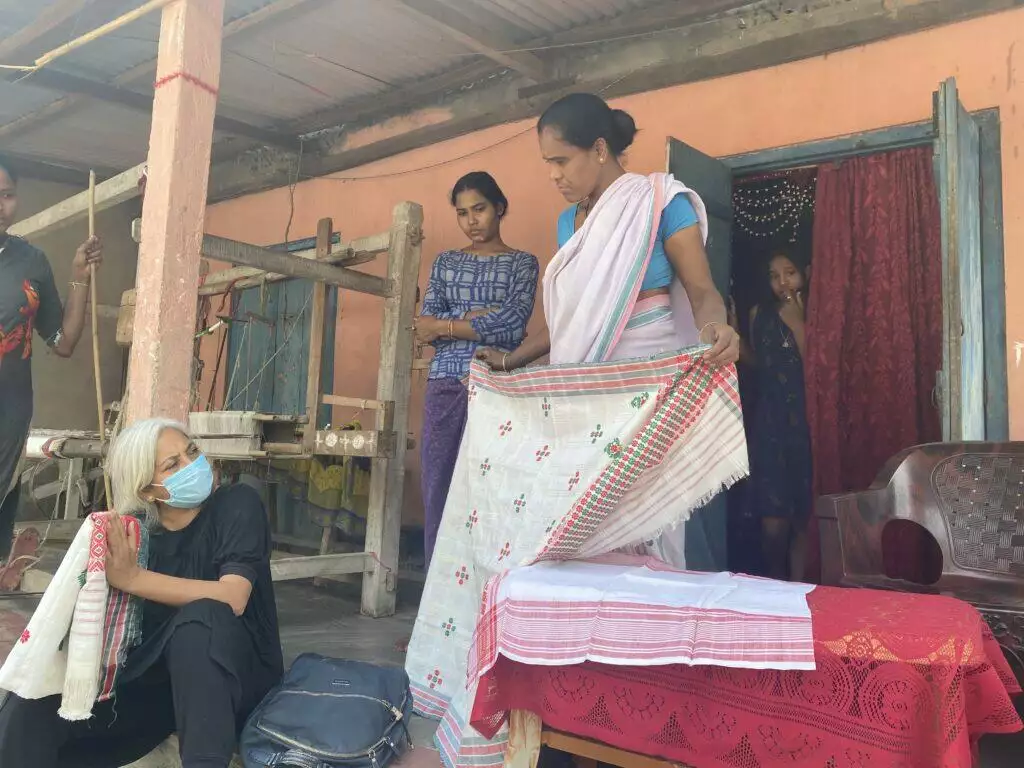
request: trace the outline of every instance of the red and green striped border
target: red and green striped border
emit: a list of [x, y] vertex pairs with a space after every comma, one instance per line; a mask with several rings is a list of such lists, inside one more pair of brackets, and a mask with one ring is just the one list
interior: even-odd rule
[[577, 501], [555, 529], [540, 555], [540, 559], [564, 558], [573, 556], [621, 501], [623, 496], [645, 470], [660, 463], [681, 434], [691, 426], [703, 412], [712, 394], [730, 375], [712, 367], [701, 358], [694, 358], [688, 368], [678, 371], [670, 385], [658, 394], [655, 410], [651, 418], [618, 459], [612, 461]]

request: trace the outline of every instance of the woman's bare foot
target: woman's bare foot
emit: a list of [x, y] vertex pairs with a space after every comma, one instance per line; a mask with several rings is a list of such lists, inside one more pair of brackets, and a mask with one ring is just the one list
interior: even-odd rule
[[20, 588], [22, 576], [27, 569], [37, 561], [36, 553], [40, 542], [40, 533], [32, 528], [21, 530], [13, 541], [10, 554], [6, 563], [0, 566], [0, 592], [14, 592]]

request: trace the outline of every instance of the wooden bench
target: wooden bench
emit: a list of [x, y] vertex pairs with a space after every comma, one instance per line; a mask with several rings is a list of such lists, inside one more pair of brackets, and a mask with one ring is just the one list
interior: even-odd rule
[[574, 756], [577, 768], [597, 768], [598, 764], [607, 764], [625, 768], [688, 768], [688, 766], [682, 765], [624, 750], [599, 742], [556, 731], [544, 730], [542, 733], [541, 744], [565, 752]]
[[620, 768], [692, 768], [688, 766], [617, 748], [604, 743], [544, 728], [540, 717], [531, 711], [513, 710], [509, 718], [509, 739], [503, 768], [537, 768], [541, 745], [573, 755], [578, 768], [597, 768], [598, 764], [614, 765]]

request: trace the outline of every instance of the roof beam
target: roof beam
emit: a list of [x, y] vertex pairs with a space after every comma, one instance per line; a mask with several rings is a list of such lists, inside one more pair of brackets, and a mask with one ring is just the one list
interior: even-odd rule
[[428, 81], [416, 81], [380, 92], [348, 100], [311, 115], [307, 115], [295, 121], [294, 128], [300, 134], [353, 122], [369, 117], [399, 110], [426, 98], [436, 97], [448, 91], [454, 90], [486, 77], [494, 72], [493, 62], [477, 60], [431, 77]]
[[[440, 30], [447, 36], [493, 61], [517, 71], [537, 83], [547, 78], [547, 65], [532, 52], [514, 50], [519, 46], [496, 31], [477, 25], [453, 8], [435, 0], [397, 0], [407, 14], [420, 22]], [[500, 30], [496, 20], [495, 27]]]
[[[473, 61], [433, 76], [427, 81], [418, 81], [366, 96], [350, 99], [294, 121], [293, 126], [301, 134], [392, 112], [474, 83], [495, 74], [494, 62], [488, 59]], [[577, 27], [555, 35], [531, 39], [519, 47], [540, 47], [545, 45], [586, 46], [576, 50], [587, 51], [587, 43], [611, 36], [656, 34], [666, 29], [673, 29], [696, 20], [705, 20], [717, 14], [750, 4], [752, 0], [705, 0], [696, 6], [691, 4], [681, 7], [677, 0], [664, 2], [609, 19]], [[596, 49], [602, 43], [594, 43]]]
[[[223, 34], [224, 40], [240, 37], [273, 20], [296, 15], [311, 9], [326, 0], [277, 0], [252, 12], [225, 24]], [[99, 97], [83, 92], [72, 90], [69, 94], [33, 112], [0, 126], [0, 139], [11, 139], [28, 131], [38, 125], [65, 116], [73, 110]], [[255, 127], [243, 122], [221, 117], [215, 121], [215, 129], [253, 139], [272, 146], [292, 147], [296, 144], [294, 138]], [[139, 84], [146, 78], [152, 78], [155, 72], [157, 59], [153, 58], [130, 68], [105, 85], [121, 91], [129, 86]], [[91, 0], [73, 0], [81, 5]], [[0, 51], [6, 41], [0, 44]]]
[[[17, 223], [9, 229], [10, 234], [27, 239], [38, 237], [87, 217], [90, 203], [88, 190], [69, 198], [37, 214]], [[97, 185], [95, 189], [95, 210], [99, 212], [140, 196], [139, 183], [144, 174], [146, 164], [141, 164]]]
[[[88, 184], [89, 171], [77, 164], [71, 164], [43, 156], [4, 153], [4, 158], [20, 176], [37, 180], [84, 187]], [[93, 168], [100, 177], [109, 177], [115, 175], [116, 171], [105, 168]]]
[[[45, 68], [34, 71], [26, 82], [34, 86], [118, 105], [150, 115], [152, 111], [153, 97], [130, 89], [84, 78], [54, 69]], [[214, 129], [257, 140], [264, 144], [288, 149], [297, 148], [299, 143], [296, 137], [256, 126], [228, 117], [221, 116], [215, 119]], [[5, 77], [8, 81], [17, 80], [24, 75], [16, 72]], [[0, 138], [9, 138], [0, 127]], [[25, 127], [23, 122], [20, 127]]]
[[[757, 2], [710, 20], [702, 20], [664, 34], [586, 48], [583, 55], [576, 49], [556, 62], [561, 78], [549, 88], [525, 90], [523, 78], [497, 78], [470, 91], [438, 97], [386, 117], [405, 117], [408, 123], [423, 125], [421, 112], [443, 106], [451, 118], [353, 148], [348, 140], [361, 123], [315, 145], [308, 142], [302, 158], [301, 176], [312, 177], [328, 175], [499, 124], [535, 117], [555, 99], [573, 90], [593, 90], [610, 98], [779, 65], [1020, 6], [1020, 0], [889, 0], [885, 9], [874, 0], [801, 0], [790, 13], [772, 13], [771, 3]], [[265, 151], [213, 165], [209, 190], [211, 202], [287, 185], [295, 176], [298, 154]], [[367, 116], [366, 122], [384, 119], [385, 115]], [[689, 10], [683, 3], [680, 16]]]
[[[682, 4], [675, 0], [663, 0], [662, 2], [647, 6], [594, 23], [557, 32], [542, 43], [538, 41], [530, 45], [546, 44], [556, 46], [572, 45], [579, 46], [590, 42], [610, 38], [665, 34], [686, 24], [701, 20], [707, 20], [744, 6], [754, 5], [755, 0], [704, 0]], [[595, 42], [595, 48], [601, 44]]]

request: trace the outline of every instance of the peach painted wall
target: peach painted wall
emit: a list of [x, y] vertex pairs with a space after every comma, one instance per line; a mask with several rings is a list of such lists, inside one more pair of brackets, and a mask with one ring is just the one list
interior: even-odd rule
[[[672, 135], [711, 155], [720, 156], [782, 146], [931, 119], [932, 93], [943, 79], [955, 75], [967, 109], [1001, 109], [1011, 437], [1024, 440], [1024, 374], [1015, 363], [1014, 344], [1024, 338], [1024, 302], [1014, 298], [1024, 287], [1024, 179], [1024, 82], [1018, 74], [1019, 62], [1024, 63], [1024, 8], [787, 65], [631, 96], [615, 103], [633, 114], [642, 132], [627, 158], [629, 169], [641, 172], [665, 169], [666, 139]], [[435, 253], [463, 242], [446, 197], [451, 184], [463, 173], [481, 168], [494, 174], [510, 199], [510, 213], [503, 233], [510, 244], [537, 254], [544, 265], [555, 250], [555, 219], [564, 203], [547, 179], [530, 123], [506, 125], [396, 156], [329, 178], [306, 181], [296, 188], [291, 238], [314, 235], [317, 219], [330, 215], [346, 239], [386, 230], [393, 204], [404, 199], [420, 202], [425, 207], [426, 237], [420, 284], [424, 283]], [[336, 361], [336, 393], [364, 397], [374, 393], [381, 302], [353, 294], [343, 295]], [[276, 190], [218, 204], [208, 210], [207, 232], [266, 245], [282, 241], [289, 214], [288, 190]], [[420, 520], [417, 456], [410, 458], [407, 486], [406, 522]], [[419, 429], [424, 374], [419, 374], [412, 402], [412, 430]], [[352, 413], [335, 413], [337, 422], [351, 417]]]

